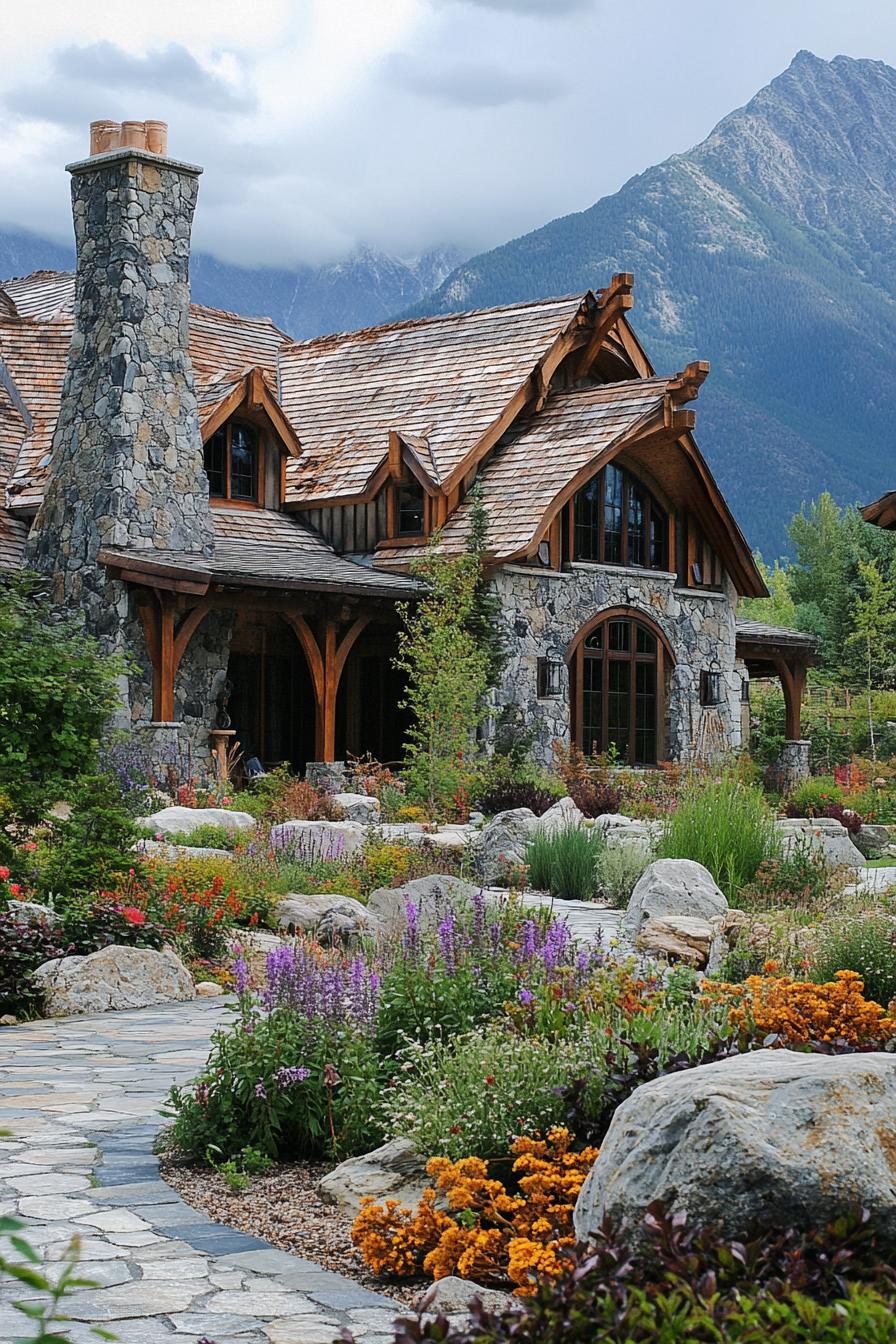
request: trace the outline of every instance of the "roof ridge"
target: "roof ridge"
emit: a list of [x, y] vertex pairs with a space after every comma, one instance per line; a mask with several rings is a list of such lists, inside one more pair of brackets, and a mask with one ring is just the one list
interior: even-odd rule
[[468, 310], [461, 310], [402, 319], [390, 322], [298, 340], [289, 339], [286, 349], [300, 348], [304, 349], [317, 345], [323, 345], [350, 337], [366, 337], [373, 333], [413, 328], [433, 323], [454, 321], [487, 313], [505, 312], [530, 308], [534, 308], [578, 300], [582, 303], [592, 290], [585, 290], [571, 294], [545, 297], [539, 299], [518, 301], [514, 303], [496, 305]]
[[48, 277], [52, 276], [62, 278], [75, 278], [75, 271], [71, 270], [56, 270], [52, 268], [40, 268], [20, 276], [10, 276], [0, 280], [0, 288], [5, 288], [6, 284], [19, 282], [37, 277]]

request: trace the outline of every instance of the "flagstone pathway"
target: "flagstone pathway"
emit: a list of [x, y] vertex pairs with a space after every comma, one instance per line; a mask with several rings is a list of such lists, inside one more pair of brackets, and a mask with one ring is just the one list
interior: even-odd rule
[[[343, 1277], [218, 1224], [187, 1205], [161, 1178], [151, 1142], [162, 1121], [158, 1112], [172, 1082], [191, 1079], [206, 1060], [210, 1035], [226, 1011], [217, 1000], [199, 1000], [186, 1004], [0, 1027], [0, 1129], [9, 1133], [0, 1139], [0, 1214], [16, 1214], [28, 1223], [27, 1236], [55, 1271], [73, 1234], [81, 1237], [82, 1274], [99, 1285], [66, 1298], [71, 1344], [97, 1344], [90, 1325], [107, 1328], [124, 1344], [196, 1344], [205, 1339], [219, 1344], [329, 1344], [346, 1324], [364, 1344], [384, 1344], [393, 1337], [389, 1325], [401, 1307]], [[27, 1322], [10, 1304], [29, 1295], [20, 1284], [0, 1277], [0, 1341], [28, 1334]]]

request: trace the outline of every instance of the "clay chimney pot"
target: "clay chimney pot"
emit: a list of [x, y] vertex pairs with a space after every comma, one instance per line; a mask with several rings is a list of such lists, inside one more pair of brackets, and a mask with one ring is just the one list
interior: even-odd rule
[[146, 150], [163, 156], [167, 154], [167, 136], [168, 130], [167, 123], [157, 120], [147, 120], [145, 124], [146, 134]]
[[146, 149], [146, 129], [144, 121], [122, 121], [121, 126], [121, 148]]
[[90, 156], [106, 152], [119, 146], [121, 129], [119, 123], [108, 119], [93, 121], [90, 126]]

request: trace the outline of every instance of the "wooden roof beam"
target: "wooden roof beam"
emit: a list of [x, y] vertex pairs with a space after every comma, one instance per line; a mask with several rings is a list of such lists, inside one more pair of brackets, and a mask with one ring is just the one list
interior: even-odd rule
[[619, 318], [634, 305], [633, 289], [634, 283], [634, 273], [624, 272], [613, 276], [609, 286], [602, 292], [601, 305], [597, 312], [590, 337], [576, 364], [576, 378], [582, 378], [586, 375], [600, 352], [606, 337]]
[[668, 383], [668, 390], [674, 404], [678, 405], [693, 400], [698, 396], [699, 390], [709, 373], [710, 365], [708, 361], [692, 361]]

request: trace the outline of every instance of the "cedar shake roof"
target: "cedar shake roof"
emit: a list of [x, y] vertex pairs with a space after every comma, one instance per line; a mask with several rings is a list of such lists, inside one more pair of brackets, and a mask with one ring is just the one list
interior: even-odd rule
[[[672, 379], [656, 378], [623, 316], [630, 303], [631, 276], [620, 275], [603, 291], [407, 321], [293, 343], [266, 318], [249, 318], [193, 304], [190, 310], [190, 346], [201, 425], [208, 431], [234, 410], [242, 381], [265, 408], [286, 448], [286, 503], [297, 510], [370, 499], [390, 472], [390, 448], [413, 458], [434, 491], [446, 496], [478, 467], [495, 558], [503, 561], [532, 551], [551, 507], [557, 508], [578, 474], [599, 469], [650, 416], [688, 417], [676, 407], [695, 396], [708, 366], [694, 365]], [[36, 510], [42, 496], [71, 337], [74, 276], [39, 272], [0, 285], [16, 314], [0, 306], [0, 379], [7, 375], [26, 429], [7, 489], [7, 507], [24, 513]], [[741, 593], [757, 596], [765, 591], [748, 548], [693, 441], [685, 433], [680, 450], [704, 500], [710, 534]], [[551, 378], [566, 357], [560, 380], [576, 382], [600, 350], [628, 381], [551, 386]], [[447, 520], [443, 534], [446, 549], [458, 550], [467, 535], [470, 506], [462, 504]], [[414, 547], [378, 550], [375, 562], [385, 570], [407, 568]], [[249, 523], [239, 522], [240, 538], [219, 537], [221, 547], [250, 545]], [[357, 567], [327, 550], [328, 575], [347, 564], [357, 583]], [[270, 545], [308, 550], [292, 529]], [[265, 558], [285, 580], [293, 571], [272, 552]], [[251, 546], [267, 549], [269, 541], [254, 536]], [[644, 449], [657, 455], [672, 449]]]
[[[35, 425], [24, 439], [8, 488], [8, 505], [17, 510], [34, 511], [42, 498], [73, 327], [75, 278], [72, 274], [41, 271], [29, 276], [2, 282], [2, 291], [14, 302], [17, 317], [9, 317], [0, 309], [0, 370], [4, 364]], [[228, 312], [192, 304], [190, 312], [190, 348], [201, 420], [205, 420], [250, 367], [261, 367], [272, 390], [277, 386], [277, 351], [289, 339], [267, 318], [244, 318]]]
[[[281, 402], [306, 450], [301, 459], [287, 468], [287, 502], [309, 504], [339, 496], [361, 496], [387, 455], [389, 431], [424, 440], [436, 483], [444, 481], [497, 419], [559, 335], [571, 324], [584, 304], [582, 295], [464, 313], [454, 313], [286, 345], [280, 355]], [[427, 466], [425, 454], [417, 451], [422, 465]]]
[[290, 516], [264, 509], [241, 509], [216, 506], [212, 508], [215, 542], [213, 558], [162, 550], [147, 551], [107, 547], [99, 554], [103, 563], [150, 572], [153, 565], [162, 566], [204, 586], [210, 583], [278, 589], [299, 588], [312, 591], [335, 591], [392, 600], [413, 595], [420, 585], [408, 576], [379, 572], [339, 556], [320, 536]]
[[[539, 414], [517, 425], [502, 438], [480, 474], [483, 502], [489, 518], [489, 533], [495, 560], [506, 560], [528, 547], [554, 500], [582, 469], [598, 470], [608, 453], [643, 421], [660, 410], [670, 380], [656, 378], [555, 391]], [[462, 504], [447, 521], [442, 535], [446, 553], [463, 551], [469, 532], [471, 504]], [[411, 548], [377, 550], [377, 564], [408, 563]]]
[[738, 643], [767, 646], [782, 645], [790, 648], [814, 651], [819, 643], [816, 637], [808, 633], [796, 630], [738, 618], [736, 622], [736, 635]]
[[[8, 478], [16, 459], [19, 447], [26, 430], [25, 423], [4, 383], [0, 380], [0, 492], [5, 489]], [[0, 572], [19, 570], [22, 566], [24, 547], [28, 531], [28, 524], [14, 517], [5, 510], [0, 509]]]

